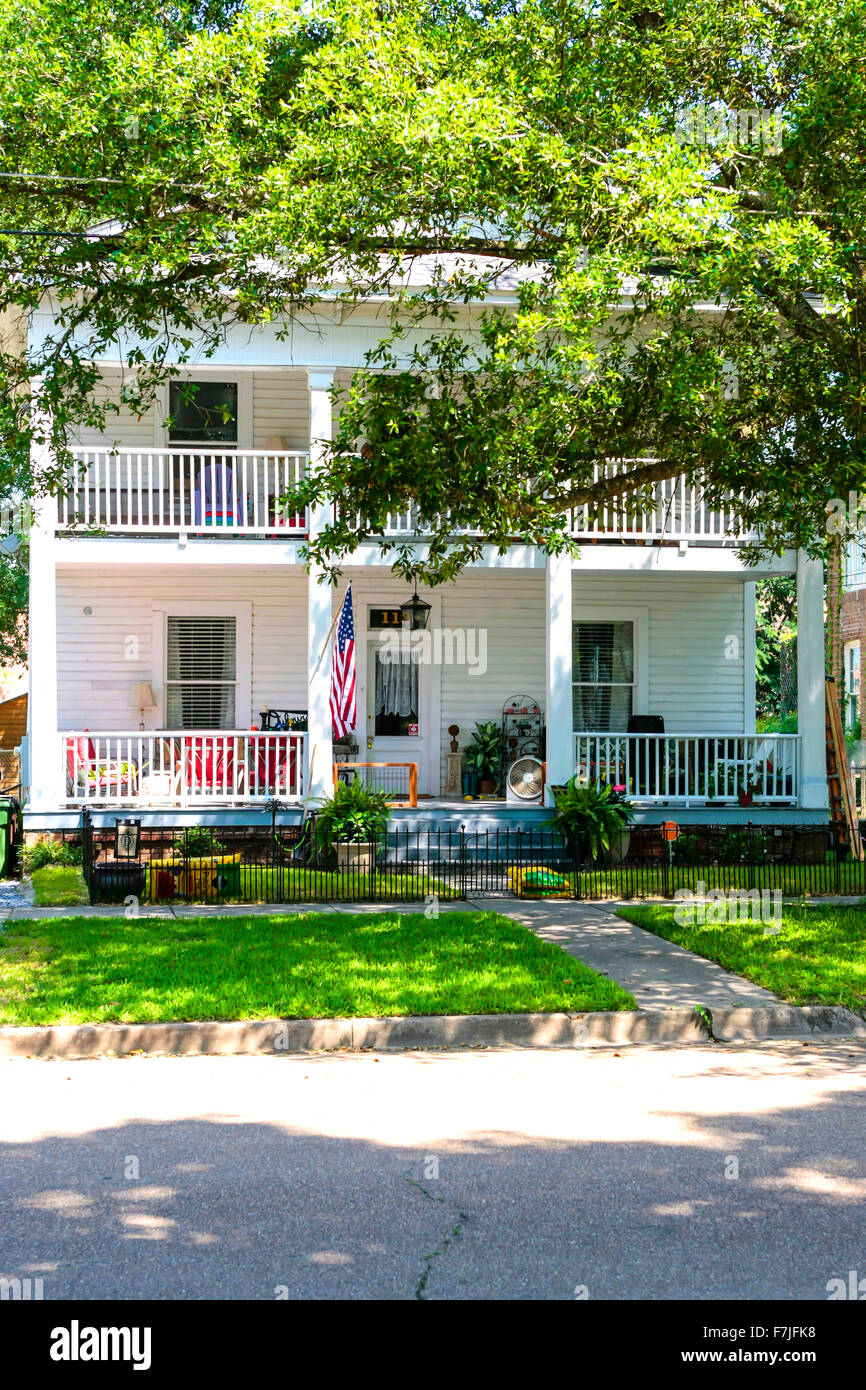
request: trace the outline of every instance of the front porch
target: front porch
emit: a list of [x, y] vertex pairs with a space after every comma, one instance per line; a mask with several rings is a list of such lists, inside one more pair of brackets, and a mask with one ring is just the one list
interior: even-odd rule
[[[549, 817], [549, 789], [575, 774], [627, 787], [639, 825], [674, 819], [683, 824], [814, 824], [826, 818], [821, 575], [801, 559], [800, 733], [756, 734], [754, 719], [754, 584], [747, 572], [690, 570], [675, 573], [655, 567], [649, 548], [639, 570], [590, 569], [591, 557], [548, 557], [530, 552], [469, 568], [458, 580], [431, 592], [429, 659], [420, 662], [407, 716], [379, 718], [375, 672], [384, 629], [377, 626], [406, 598], [406, 587], [381, 564], [347, 567], [339, 591], [311, 582], [293, 553], [249, 542], [221, 567], [202, 560], [96, 563], [90, 541], [66, 540], [53, 552], [49, 574], [34, 572], [34, 596], [46, 601], [34, 615], [29, 787], [24, 819], [27, 830], [74, 829], [86, 808], [103, 825], [132, 812], [146, 824], [267, 824], [276, 801], [279, 824], [297, 822], [333, 784], [328, 634], [348, 581], [352, 583], [356, 629], [358, 761], [417, 765], [418, 805], [392, 813], [401, 826], [537, 827]], [[501, 720], [504, 704], [523, 691], [543, 710], [547, 795], [541, 805], [500, 798], [468, 801], [446, 786], [452, 724], [463, 753], [478, 721]], [[303, 723], [280, 729], [262, 719], [279, 708], [301, 713]], [[627, 728], [631, 715], [662, 722], [657, 734]], [[153, 707], [132, 711], [143, 683], [152, 691]], [[208, 726], [207, 711], [221, 712], [223, 727]]]

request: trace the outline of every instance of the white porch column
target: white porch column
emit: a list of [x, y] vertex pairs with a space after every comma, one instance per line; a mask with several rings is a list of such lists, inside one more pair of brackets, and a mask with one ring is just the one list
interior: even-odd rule
[[[306, 800], [331, 793], [333, 772], [332, 724], [330, 710], [331, 653], [325, 646], [332, 620], [332, 585], [323, 581], [320, 568], [312, 564], [308, 584], [308, 715]], [[308, 372], [310, 398], [310, 469], [314, 470], [322, 466], [323, 444], [332, 439], [332, 402], [329, 394], [334, 374], [325, 372]], [[332, 507], [320, 504], [310, 509], [309, 532], [311, 538], [329, 523]]]
[[[58, 810], [63, 796], [65, 774], [58, 735], [57, 664], [57, 616], [55, 538], [56, 499], [50, 496], [40, 498], [33, 508], [33, 522], [30, 533], [29, 574], [29, 679], [27, 739], [30, 773], [28, 807], [41, 810]], [[47, 444], [34, 445], [33, 463], [34, 473], [37, 478], [51, 463]]]
[[744, 667], [744, 733], [754, 735], [756, 731], [756, 596], [757, 584], [753, 581], [743, 584], [743, 645]]
[[800, 785], [800, 806], [824, 812], [828, 806], [826, 771], [824, 606], [822, 562], [799, 550], [797, 558], [797, 648], [798, 726], [801, 752]]
[[546, 756], [548, 785], [564, 783], [575, 773], [573, 728], [572, 687], [572, 561], [570, 554], [547, 555], [546, 576]]

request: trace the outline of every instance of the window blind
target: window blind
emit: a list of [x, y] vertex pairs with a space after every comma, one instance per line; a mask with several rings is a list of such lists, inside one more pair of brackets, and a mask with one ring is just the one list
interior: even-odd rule
[[236, 715], [237, 644], [236, 621], [234, 617], [170, 617], [167, 621], [166, 700], [166, 719], [168, 727], [182, 729], [226, 729], [235, 727]]
[[626, 731], [633, 705], [634, 689], [634, 624], [628, 621], [614, 622], [581, 621], [573, 624], [573, 726], [576, 731], [601, 730]]

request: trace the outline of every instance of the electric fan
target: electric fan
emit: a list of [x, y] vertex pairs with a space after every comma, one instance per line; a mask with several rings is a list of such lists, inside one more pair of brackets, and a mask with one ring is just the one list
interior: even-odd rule
[[542, 801], [544, 783], [542, 762], [536, 757], [520, 757], [509, 766], [506, 777], [506, 801], [510, 803], [523, 804], [538, 803]]

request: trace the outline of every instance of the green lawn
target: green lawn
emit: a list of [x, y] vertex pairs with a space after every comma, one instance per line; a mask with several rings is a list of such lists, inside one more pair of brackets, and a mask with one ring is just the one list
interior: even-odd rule
[[[283, 866], [271, 867], [252, 864], [240, 864], [240, 893], [227, 893], [219, 899], [224, 902], [264, 903], [333, 901], [376, 901], [415, 900], [422, 902], [429, 895], [436, 895], [442, 900], [459, 897], [459, 890], [425, 873], [396, 873], [389, 868], [387, 873], [345, 875], [336, 871], [316, 870], [302, 866], [295, 867]], [[145, 897], [151, 901], [159, 900], [151, 890], [151, 875], [149, 867], [146, 872]]]
[[438, 919], [385, 911], [373, 914], [312, 913], [291, 915], [174, 919], [77, 918], [8, 922], [0, 935], [0, 1023], [17, 1025], [182, 1020], [608, 1010], [632, 1010], [636, 1003], [626, 991], [520, 925], [493, 912], [444, 912]]
[[87, 904], [89, 900], [88, 890], [81, 870], [75, 867], [54, 865], [48, 865], [33, 872], [32, 879], [35, 901], [38, 906], [65, 906]]
[[715, 962], [773, 992], [781, 999], [796, 1004], [841, 1004], [861, 1013], [866, 1005], [866, 906], [799, 905], [784, 907], [779, 935], [765, 935], [763, 923], [680, 926], [675, 920], [673, 906], [644, 904], [619, 908], [619, 916]]
[[[842, 861], [837, 868], [831, 857], [826, 862], [807, 865], [769, 864], [721, 864], [705, 866], [673, 865], [666, 877], [659, 860], [648, 860], [618, 869], [599, 867], [589, 875], [579, 874], [579, 896], [588, 896], [590, 888], [593, 896], [622, 898], [630, 891], [637, 897], [664, 897], [668, 893], [683, 887], [693, 891], [700, 880], [706, 889], [757, 888], [778, 889], [786, 897], [821, 895], [858, 896], [866, 892], [866, 871], [863, 864], [853, 861]], [[576, 875], [569, 874], [570, 881], [574, 886]]]

